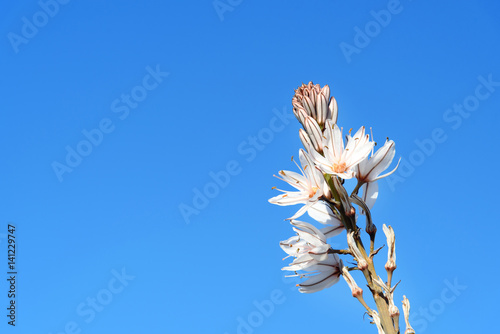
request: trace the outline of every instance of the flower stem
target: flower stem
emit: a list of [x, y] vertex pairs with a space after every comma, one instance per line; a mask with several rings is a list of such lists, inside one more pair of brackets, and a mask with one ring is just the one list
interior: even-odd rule
[[376, 304], [382, 326], [384, 329], [385, 334], [398, 334], [394, 326], [393, 321], [389, 313], [389, 305], [387, 299], [383, 295], [382, 289], [378, 285], [373, 282], [372, 278], [376, 278], [378, 277], [373, 263], [373, 259], [368, 256], [361, 240], [359, 234], [355, 235], [355, 240], [357, 244], [358, 248], [368, 264], [365, 276], [369, 287], [373, 295], [374, 300]]

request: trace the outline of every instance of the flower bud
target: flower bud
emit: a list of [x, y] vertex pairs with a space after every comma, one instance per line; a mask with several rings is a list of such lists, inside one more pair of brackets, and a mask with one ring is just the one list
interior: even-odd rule
[[383, 228], [384, 234], [386, 235], [388, 248], [388, 259], [386, 264], [385, 265], [385, 270], [393, 272], [396, 268], [396, 263], [395, 242], [395, 234], [393, 229], [391, 226], [387, 227], [384, 223]]
[[337, 103], [333, 97], [330, 97], [330, 89], [328, 85], [325, 85], [322, 89], [319, 84], [314, 85], [311, 81], [307, 85], [303, 84], [295, 90], [295, 94], [292, 99], [292, 103], [294, 108], [294, 113], [298, 120], [304, 125], [304, 114], [313, 118], [317, 121], [318, 125], [323, 129], [327, 119], [329, 119], [336, 123], [338, 110]]
[[413, 328], [411, 326], [409, 322], [410, 303], [406, 296], [403, 296], [403, 302], [402, 300], [403, 306], [403, 310], [406, 326], [405, 334], [415, 334], [415, 332]]
[[363, 289], [359, 288], [354, 279], [350, 274], [348, 269], [347, 267], [343, 265], [342, 261], [340, 262], [342, 269], [342, 275], [350, 288], [352, 293], [352, 296], [356, 298], [361, 297], [363, 293]]

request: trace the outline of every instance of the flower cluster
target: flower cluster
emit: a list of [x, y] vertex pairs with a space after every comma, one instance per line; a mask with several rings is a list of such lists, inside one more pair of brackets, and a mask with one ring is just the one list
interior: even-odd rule
[[[381, 332], [387, 334], [399, 332], [395, 324], [399, 315], [392, 296], [395, 286], [391, 287], [392, 273], [395, 269], [394, 232], [391, 227], [384, 226], [384, 231], [387, 236], [389, 248], [389, 258], [385, 268], [390, 274], [387, 284], [377, 275], [373, 266], [373, 257], [379, 251], [373, 249], [376, 231], [370, 212], [378, 196], [378, 188], [377, 181], [391, 174], [397, 169], [399, 162], [392, 171], [385, 172], [392, 163], [395, 156], [395, 142], [387, 139], [381, 147], [374, 152], [376, 144], [362, 125], [354, 134], [350, 130], [344, 138], [342, 128], [337, 125], [338, 107], [336, 99], [330, 95], [329, 85], [322, 86], [311, 83], [298, 87], [292, 100], [294, 114], [302, 126], [298, 133], [304, 147], [299, 152], [298, 172], [281, 170], [276, 177], [288, 183], [294, 190], [279, 190], [281, 194], [270, 199], [270, 203], [282, 206], [299, 205], [299, 209], [288, 219], [296, 235], [280, 243], [281, 248], [294, 260], [282, 270], [294, 272], [290, 276], [297, 276], [307, 279], [298, 284], [300, 293], [313, 293], [330, 287], [339, 281], [341, 274], [345, 279], [354, 295], [364, 306]], [[362, 271], [373, 294], [383, 295], [386, 299], [375, 298], [379, 312], [370, 308], [362, 298], [362, 289], [357, 286], [353, 278], [349, 273], [350, 269]], [[366, 218], [366, 231], [370, 236], [370, 252], [365, 251], [357, 224], [356, 206]], [[348, 249], [342, 250], [333, 249], [327, 240], [339, 235], [343, 230], [347, 231]], [[351, 255], [357, 266], [350, 268], [344, 266], [338, 255]], [[314, 220], [324, 226], [320, 228], [306, 222], [298, 221], [306, 212]], [[349, 196], [345, 186], [354, 179], [357, 180]]]

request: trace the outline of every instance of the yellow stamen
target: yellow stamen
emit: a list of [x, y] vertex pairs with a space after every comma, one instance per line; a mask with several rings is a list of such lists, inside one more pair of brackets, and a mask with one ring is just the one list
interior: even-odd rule
[[342, 173], [346, 171], [347, 167], [345, 162], [342, 162], [339, 164], [334, 163], [332, 167], [332, 170], [337, 173]]

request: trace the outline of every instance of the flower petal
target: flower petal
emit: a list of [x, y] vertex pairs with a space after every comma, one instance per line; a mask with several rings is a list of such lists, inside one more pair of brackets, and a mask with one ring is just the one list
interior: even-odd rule
[[378, 197], [378, 184], [376, 181], [374, 182], [365, 183], [362, 188], [363, 190], [363, 200], [366, 204], [370, 210], [371, 210], [374, 205], [376, 200]]
[[335, 271], [330, 271], [322, 272], [311, 277], [299, 285], [299, 292], [304, 293], [312, 293], [317, 292], [330, 287], [338, 282], [340, 277], [340, 269]]
[[326, 243], [326, 238], [321, 232], [321, 231], [311, 224], [305, 222], [297, 221], [291, 221], [291, 224], [294, 226], [293, 229], [299, 236], [299, 237], [316, 246], [322, 245]]
[[320, 230], [325, 236], [328, 239], [332, 237], [336, 236], [342, 232], [345, 229], [343, 225], [341, 226], [328, 226], [320, 229]]
[[[391, 140], [387, 140], [381, 148], [377, 150], [375, 154], [369, 159], [368, 166], [365, 166], [365, 170], [363, 172], [363, 177], [364, 175], [367, 182], [373, 181], [381, 173], [388, 168], [392, 161], [395, 155], [395, 143]], [[366, 171], [366, 167], [370, 168]]]
[[308, 209], [308, 213], [310, 217], [314, 219], [320, 223], [328, 225], [335, 225], [333, 226], [343, 225], [341, 221], [334, 213], [330, 206], [323, 201], [318, 201]]

